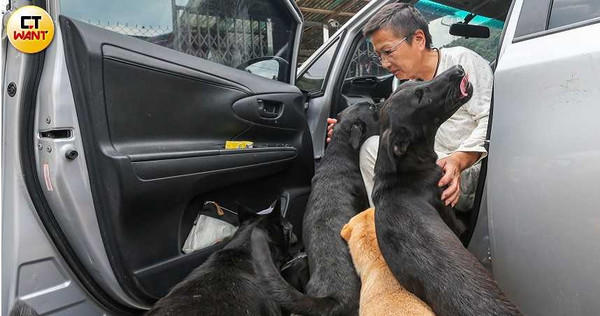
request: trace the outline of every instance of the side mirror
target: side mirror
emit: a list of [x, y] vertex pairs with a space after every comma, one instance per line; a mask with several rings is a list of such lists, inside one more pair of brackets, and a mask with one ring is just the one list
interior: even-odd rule
[[490, 32], [489, 28], [485, 26], [465, 24], [466, 23], [455, 23], [450, 26], [449, 32], [451, 35], [464, 37], [467, 38], [490, 38]]
[[261, 76], [270, 79], [279, 81], [286, 82], [288, 78], [289, 64], [286, 60], [280, 57], [276, 56], [266, 56], [263, 57], [252, 59], [236, 67], [236, 68]]

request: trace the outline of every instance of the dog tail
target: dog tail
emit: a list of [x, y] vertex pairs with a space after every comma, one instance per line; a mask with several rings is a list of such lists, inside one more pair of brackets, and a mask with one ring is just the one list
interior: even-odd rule
[[321, 298], [317, 298], [309, 296], [300, 292], [287, 283], [280, 274], [272, 259], [269, 247], [268, 237], [266, 232], [260, 228], [255, 228], [252, 233], [251, 238], [251, 249], [253, 260], [256, 264], [255, 269], [261, 283], [270, 296], [275, 301], [291, 313], [305, 315], [343, 315], [342, 304], [336, 299], [329, 296]]
[[39, 314], [32, 308], [27, 304], [20, 300], [16, 300], [9, 314], [9, 316], [39, 316]]

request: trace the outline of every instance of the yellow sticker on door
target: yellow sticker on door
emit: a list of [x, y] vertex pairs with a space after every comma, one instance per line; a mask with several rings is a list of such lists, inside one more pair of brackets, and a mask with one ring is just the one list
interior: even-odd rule
[[253, 148], [253, 142], [249, 141], [226, 141], [225, 148], [226, 149], [242, 149]]

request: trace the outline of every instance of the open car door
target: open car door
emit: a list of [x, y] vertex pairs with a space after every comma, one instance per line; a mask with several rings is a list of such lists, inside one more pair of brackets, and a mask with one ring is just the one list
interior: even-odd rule
[[[3, 118], [5, 123], [13, 118], [19, 123], [4, 136], [17, 140], [13, 160], [7, 155], [11, 170], [4, 179], [28, 190], [22, 203], [32, 211], [28, 216], [7, 213], [4, 221], [29, 230], [27, 237], [22, 229], [4, 230], [3, 242], [16, 253], [39, 238], [49, 237], [53, 243], [39, 242], [39, 247], [57, 247], [51, 251], [2, 258], [11, 269], [2, 291], [8, 301], [23, 300], [39, 312], [52, 314], [81, 308], [85, 292], [99, 305], [95, 309], [117, 314], [137, 313], [164, 295], [213, 252], [222, 247], [221, 243], [187, 254], [182, 253], [182, 246], [204, 204], [211, 200], [234, 211], [237, 203], [258, 211], [267, 207], [276, 198], [283, 199], [284, 213], [291, 220], [298, 235], [314, 169], [313, 148], [300, 90], [294, 86], [296, 58], [302, 20], [298, 9], [291, 0], [242, 0], [136, 1], [131, 5], [118, 1], [100, 1], [82, 6], [72, 0], [49, 1], [56, 28], [54, 41], [45, 52], [26, 56], [9, 46], [6, 80], [18, 82], [17, 96], [9, 100], [16, 109]], [[225, 149], [226, 141], [251, 141], [253, 148]], [[208, 214], [238, 225], [235, 215]], [[33, 286], [36, 276], [59, 274]], [[5, 204], [7, 212], [14, 212], [16, 205]], [[139, 19], [158, 18], [145, 25]], [[165, 29], [152, 25], [165, 22]]]

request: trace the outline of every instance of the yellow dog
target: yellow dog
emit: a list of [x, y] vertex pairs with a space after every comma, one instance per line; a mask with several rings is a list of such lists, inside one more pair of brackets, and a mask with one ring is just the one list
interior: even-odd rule
[[435, 315], [428, 305], [400, 285], [385, 262], [378, 245], [375, 232], [374, 209], [370, 208], [353, 217], [342, 229], [341, 235], [348, 243], [353, 262], [362, 283], [360, 295], [359, 316], [372, 316], [429, 315]]

